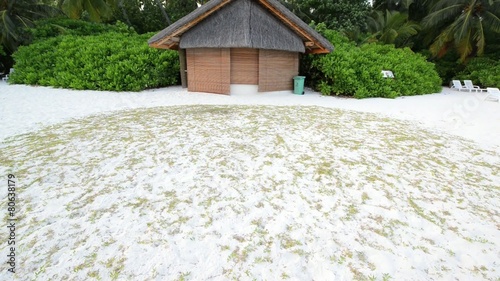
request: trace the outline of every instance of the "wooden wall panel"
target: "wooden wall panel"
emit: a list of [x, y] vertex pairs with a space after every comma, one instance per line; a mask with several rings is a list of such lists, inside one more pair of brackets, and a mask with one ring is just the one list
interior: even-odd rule
[[230, 70], [230, 49], [200, 48], [195, 48], [193, 49], [186, 49], [188, 77], [188, 90], [198, 92], [206, 92], [224, 94], [230, 94], [230, 79], [231, 75]]
[[270, 50], [259, 50], [259, 92], [293, 90], [293, 77], [298, 75], [299, 66], [298, 53], [293, 52]]
[[257, 85], [259, 80], [258, 74], [259, 72], [259, 49], [241, 48], [232, 48], [231, 51], [231, 70], [231, 84], [242, 84]]

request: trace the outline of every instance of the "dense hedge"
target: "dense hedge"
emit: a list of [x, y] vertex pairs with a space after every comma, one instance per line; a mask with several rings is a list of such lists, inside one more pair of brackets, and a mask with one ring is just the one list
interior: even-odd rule
[[[307, 71], [310, 73], [316, 88], [326, 95], [340, 95], [353, 96], [357, 98], [378, 97], [394, 98], [398, 96], [406, 96], [432, 93], [440, 91], [441, 80], [438, 75], [433, 64], [428, 62], [422, 55], [416, 54], [408, 48], [398, 49], [391, 45], [368, 44], [358, 47], [340, 34], [331, 30], [324, 30], [320, 30], [335, 46], [334, 52], [324, 56], [314, 56]], [[390, 70], [395, 74], [395, 79], [387, 79], [382, 77], [381, 70]]]
[[79, 36], [96, 35], [109, 32], [123, 33], [130, 34], [135, 33], [133, 29], [121, 22], [118, 22], [112, 25], [110, 24], [105, 24], [66, 18], [50, 18], [47, 19], [36, 21], [34, 27], [27, 29], [27, 31], [31, 36], [31, 41], [36, 41], [62, 35], [75, 35]]
[[28, 84], [77, 89], [107, 90], [118, 91], [138, 91], [144, 89], [178, 84], [179, 64], [177, 52], [154, 49], [147, 45], [147, 41], [153, 34], [138, 35], [134, 33], [126, 33], [108, 32], [92, 36], [86, 36], [64, 35], [38, 41], [28, 46], [20, 47], [14, 55], [16, 70], [9, 80], [12, 83]]
[[470, 60], [467, 64], [464, 70], [456, 76], [457, 79], [464, 80], [472, 80], [474, 84], [479, 85], [483, 87], [496, 87], [500, 88], [500, 60], [486, 57], [477, 57]]

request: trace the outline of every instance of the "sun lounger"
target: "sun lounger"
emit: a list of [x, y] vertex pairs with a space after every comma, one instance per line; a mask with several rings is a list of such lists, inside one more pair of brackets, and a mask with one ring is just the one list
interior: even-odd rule
[[499, 102], [500, 98], [500, 89], [496, 88], [487, 88], [487, 95], [486, 100]]
[[478, 86], [472, 84], [474, 83], [470, 80], [464, 80], [465, 88], [469, 90], [467, 91], [474, 91], [479, 92], [486, 91], [486, 89], [482, 89]]
[[451, 88], [460, 91], [465, 90], [463, 91], [468, 91], [468, 89], [461, 84], [460, 80], [452, 80], [452, 84]]

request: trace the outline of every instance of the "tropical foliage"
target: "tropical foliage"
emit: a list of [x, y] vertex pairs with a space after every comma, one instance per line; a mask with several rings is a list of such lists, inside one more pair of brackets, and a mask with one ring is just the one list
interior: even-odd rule
[[423, 19], [423, 27], [443, 30], [436, 38], [430, 47], [431, 52], [435, 55], [442, 56], [452, 47], [458, 51], [461, 61], [465, 61], [469, 57], [473, 55], [483, 55], [487, 41], [487, 35], [486, 31], [490, 30], [497, 34], [500, 33], [500, 1], [496, 0], [439, 0], [430, 10], [430, 14]]
[[[343, 52], [342, 44], [347, 43], [352, 50], [346, 51], [344, 60], [356, 65], [360, 53], [376, 61], [378, 56], [386, 51], [387, 63], [394, 57], [405, 58], [417, 64], [423, 59], [414, 53], [420, 53], [435, 64], [445, 86], [452, 78], [469, 77], [478, 85], [500, 87], [496, 61], [500, 60], [500, 0], [375, 0], [372, 7], [364, 0], [279, 0], [307, 23], [323, 24], [326, 28], [336, 30], [355, 42], [336, 42], [336, 53]], [[128, 36], [137, 37], [133, 30], [140, 34], [159, 31], [208, 1], [202, 0], [0, 0], [0, 62], [5, 70], [13, 66], [12, 55], [20, 45], [28, 45], [37, 40], [44, 40], [58, 35], [79, 37], [92, 35], [97, 36], [114, 33], [122, 33], [121, 37], [111, 37], [124, 39]], [[313, 84], [319, 85], [318, 81], [326, 81], [324, 92], [361, 96], [364, 91], [354, 87], [337, 88], [339, 83], [333, 84], [329, 79], [341, 80], [339, 74], [326, 69], [329, 60], [341, 59], [334, 54], [323, 57], [302, 56], [301, 70]], [[392, 87], [400, 82], [391, 83], [389, 96], [407, 94], [405, 89]], [[96, 22], [112, 23], [112, 27], [98, 24]], [[53, 39], [59, 48], [67, 45], [57, 43], [59, 39]], [[376, 75], [371, 72], [362, 72], [358, 75]], [[332, 66], [335, 71], [345, 71]], [[380, 81], [377, 73], [374, 80]], [[23, 56], [15, 55], [19, 59]]]
[[79, 89], [122, 91], [137, 91], [149, 88], [168, 86], [178, 84], [179, 66], [177, 53], [173, 51], [158, 50], [149, 47], [146, 40], [154, 34], [138, 35], [134, 33], [126, 33], [108, 32], [97, 35], [86, 36], [64, 35], [38, 41], [28, 46], [23, 46], [14, 54], [16, 71], [10, 77], [11, 83], [17, 83]]
[[328, 28], [345, 31], [359, 30], [363, 31], [367, 29], [366, 18], [370, 12], [370, 7], [367, 1], [363, 0], [339, 0], [335, 1], [327, 0], [282, 0], [283, 3], [293, 12], [306, 22], [324, 23]]
[[193, 0], [182, 0], [168, 1], [164, 4], [157, 0], [120, 0], [114, 14], [114, 18], [123, 22], [134, 28], [139, 33], [151, 32], [160, 30], [171, 24], [190, 12], [197, 8], [197, 1]]
[[[342, 95], [353, 96], [357, 98], [378, 97], [394, 98], [398, 96], [433, 93], [439, 91], [441, 81], [432, 63], [427, 62], [424, 56], [415, 53], [408, 48], [396, 48], [390, 45], [366, 44], [358, 48], [345, 37], [332, 30], [325, 30], [319, 25], [320, 30], [336, 47], [336, 51], [325, 56], [316, 56], [312, 58], [311, 72], [319, 72], [315, 85], [324, 95]], [[392, 70], [396, 78], [384, 78], [381, 72], [383, 70]]]
[[93, 21], [99, 22], [110, 18], [113, 12], [113, 8], [116, 4], [115, 0], [58, 0], [58, 7], [64, 11], [70, 18], [76, 19], [80, 19], [85, 14]]
[[381, 11], [375, 11], [372, 17], [368, 21], [370, 30], [372, 34], [367, 41], [372, 42], [378, 42], [384, 44], [395, 44], [397, 47], [408, 46], [412, 45], [410, 40], [408, 40], [411, 36], [416, 35], [421, 28], [418, 24], [408, 20], [408, 14], [396, 11], [392, 11], [386, 10], [385, 12]]
[[6, 52], [11, 53], [16, 50], [17, 46], [19, 46], [24, 37], [23, 28], [25, 28], [33, 26], [35, 20], [58, 15], [58, 10], [51, 6], [36, 0], [10, 0], [8, 1], [4, 0], [0, 2], [0, 42]]
[[62, 35], [73, 35], [80, 36], [95, 35], [108, 32], [127, 33], [135, 33], [133, 29], [121, 22], [118, 22], [112, 25], [85, 21], [65, 18], [51, 18], [35, 22], [35, 26], [26, 30], [30, 37], [30, 42], [45, 39]]
[[496, 59], [492, 59], [487, 57], [477, 57], [470, 60], [470, 61], [466, 66], [464, 70], [457, 75], [457, 78], [464, 80], [472, 80], [476, 84], [482, 85], [484, 87], [500, 87], [500, 60]]

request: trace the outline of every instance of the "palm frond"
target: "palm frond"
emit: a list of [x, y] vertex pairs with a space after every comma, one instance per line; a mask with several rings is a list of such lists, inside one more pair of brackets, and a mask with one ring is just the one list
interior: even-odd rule
[[449, 42], [453, 41], [453, 27], [449, 25], [443, 32], [442, 31], [431, 45], [429, 49], [434, 56], [439, 56], [443, 54], [443, 48], [447, 47], [447, 44], [449, 44]]
[[367, 17], [367, 22], [368, 30], [372, 32], [372, 33], [377, 32], [380, 28], [379, 19], [380, 15], [380, 11], [375, 11], [371, 16]]
[[500, 33], [500, 17], [497, 15], [489, 11], [487, 11], [483, 13], [483, 20], [485, 24], [488, 28], [489, 29], [495, 32]]
[[0, 11], [0, 19], [1, 17], [0, 26], [0, 42], [4, 47], [4, 49], [12, 51], [15, 49], [16, 42], [18, 39], [18, 35], [16, 31], [16, 27], [15, 24], [8, 13], [7, 10], [2, 10], [4, 11]]
[[13, 52], [20, 43], [22, 37], [20, 36], [22, 28], [33, 26], [35, 20], [55, 15], [61, 12], [50, 5], [45, 5], [42, 1], [34, 0], [22, 0], [14, 1], [16, 0], [4, 1], [0, 0], [2, 9], [0, 12], [0, 39], [3, 49]]
[[471, 11], [464, 13], [458, 17], [458, 19], [454, 22], [455, 34], [455, 41], [457, 42], [461, 41], [464, 37], [468, 36], [469, 31], [473, 28], [474, 23], [475, 19], [473, 14]]
[[468, 5], [471, 0], [441, 0], [436, 2], [431, 6], [431, 10], [429, 11], [434, 12], [440, 10], [453, 5], [458, 5], [464, 7], [462, 6]]
[[107, 18], [111, 13], [112, 12], [106, 1], [102, 0], [84, 0], [84, 4], [83, 5], [84, 9], [88, 12], [92, 20], [97, 21], [101, 21], [101, 19]]
[[409, 9], [410, 5], [414, 3], [414, 0], [403, 0], [401, 1], [403, 8], [405, 8], [407, 10]]
[[29, 27], [33, 26], [33, 21], [28, 18], [23, 17], [19, 15], [17, 15], [15, 16], [22, 25], [24, 27]]
[[404, 25], [398, 30], [401, 37], [408, 37], [412, 35], [416, 35], [420, 29], [420, 27], [418, 24], [412, 23], [408, 23]]
[[463, 8], [461, 4], [456, 4], [447, 7], [443, 9], [435, 11], [431, 13], [422, 20], [422, 24], [424, 28], [430, 28], [440, 24], [445, 21], [456, 16], [456, 14], [461, 12]]
[[482, 55], [484, 51], [484, 49], [486, 45], [486, 38], [484, 31], [484, 27], [481, 21], [478, 21], [476, 26], [474, 35], [473, 36], [473, 40], [477, 42], [476, 43], [477, 51], [478, 55]]
[[62, 5], [62, 9], [66, 14], [67, 16], [71, 18], [76, 19], [80, 18], [83, 11], [83, 5], [82, 1], [74, 0], [65, 0]]
[[457, 50], [460, 55], [460, 60], [463, 61], [461, 62], [466, 61], [467, 57], [471, 54], [473, 49], [472, 44], [472, 38], [471, 31], [469, 31], [466, 35], [456, 46]]

